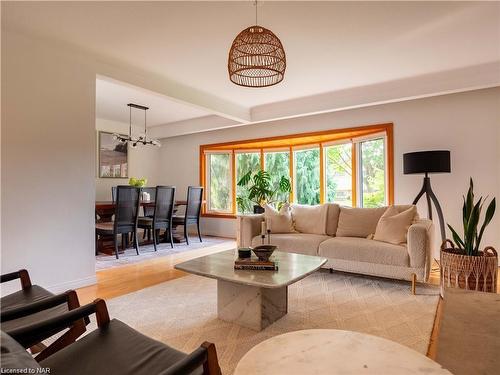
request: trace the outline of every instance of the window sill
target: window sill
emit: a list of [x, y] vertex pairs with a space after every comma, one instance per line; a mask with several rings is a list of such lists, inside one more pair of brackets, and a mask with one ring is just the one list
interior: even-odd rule
[[216, 213], [202, 213], [201, 216], [204, 217], [212, 218], [231, 219], [236, 219], [237, 215], [232, 214]]

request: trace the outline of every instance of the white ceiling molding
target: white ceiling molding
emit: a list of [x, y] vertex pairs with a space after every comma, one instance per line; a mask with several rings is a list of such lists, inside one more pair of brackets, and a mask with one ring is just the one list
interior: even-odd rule
[[151, 127], [149, 130], [150, 135], [155, 138], [166, 138], [209, 131], [222, 129], [235, 126], [241, 126], [241, 123], [227, 118], [212, 115], [203, 117], [180, 121]]
[[252, 123], [262, 122], [350, 109], [428, 97], [500, 86], [500, 62], [494, 62], [470, 67], [387, 82], [316, 95], [258, 106], [251, 109]]

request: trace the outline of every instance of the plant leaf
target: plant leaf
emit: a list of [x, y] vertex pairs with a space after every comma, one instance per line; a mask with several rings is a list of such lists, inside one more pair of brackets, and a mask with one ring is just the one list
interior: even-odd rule
[[460, 249], [464, 249], [465, 245], [463, 241], [454, 229], [450, 224], [447, 224], [448, 227], [452, 233], [453, 238], [456, 244]]
[[488, 206], [487, 211], [486, 209], [485, 217], [478, 236], [477, 237], [476, 242], [476, 246], [477, 252], [480, 248], [480, 244], [486, 227], [488, 226], [492, 219], [494, 215], [496, 208], [496, 200], [494, 197], [493, 199]]

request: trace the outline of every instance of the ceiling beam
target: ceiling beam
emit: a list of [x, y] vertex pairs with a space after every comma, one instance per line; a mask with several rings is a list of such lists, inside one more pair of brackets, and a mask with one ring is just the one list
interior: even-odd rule
[[428, 97], [500, 86], [500, 61], [442, 72], [423, 75], [415, 77], [402, 79], [315, 95], [257, 106], [251, 109], [252, 123], [283, 119], [337, 111]]
[[234, 126], [240, 126], [242, 123], [232, 120], [214, 115], [209, 116], [205, 116], [197, 118], [173, 122], [161, 125], [153, 126], [147, 129], [152, 138], [165, 138], [183, 135], [203, 132], [222, 129]]

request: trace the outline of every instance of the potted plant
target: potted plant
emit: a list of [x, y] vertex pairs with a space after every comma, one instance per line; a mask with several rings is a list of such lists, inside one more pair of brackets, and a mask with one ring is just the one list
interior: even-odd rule
[[492, 247], [488, 246], [482, 250], [480, 246], [484, 231], [493, 218], [496, 207], [496, 201], [493, 197], [486, 210], [482, 224], [479, 228], [482, 209], [487, 200], [481, 197], [476, 202], [474, 201], [473, 182], [471, 177], [467, 196], [463, 198], [463, 236], [459, 235], [457, 231], [448, 223], [448, 227], [452, 233], [453, 241], [447, 240], [441, 245], [441, 295], [444, 291], [444, 287], [451, 287], [488, 292], [496, 292], [497, 286], [497, 279], [498, 259], [496, 250]]
[[270, 204], [277, 203], [278, 209], [285, 202], [277, 200], [278, 193], [291, 193], [291, 185], [290, 181], [287, 177], [283, 176], [280, 177], [277, 187], [273, 188], [270, 174], [266, 171], [260, 170], [252, 175], [251, 171], [242, 176], [237, 185], [241, 187], [247, 187], [248, 191], [248, 195], [246, 196], [241, 195], [236, 198], [239, 209], [243, 212], [250, 211], [250, 204], [254, 202], [253, 209], [254, 213], [264, 213], [263, 205], [267, 203]]
[[145, 178], [144, 177], [139, 179], [134, 177], [131, 177], [129, 180], [129, 184], [130, 186], [139, 187], [144, 187], [147, 183], [147, 179]]

